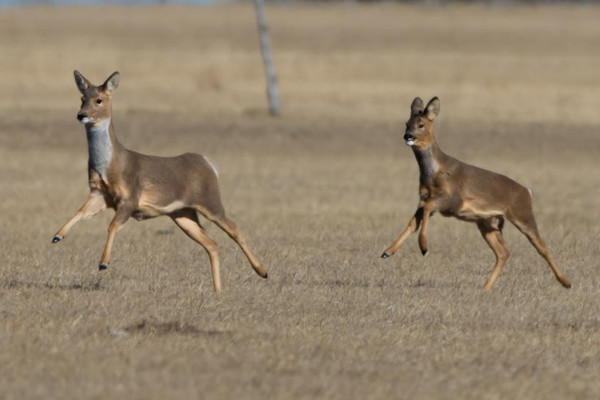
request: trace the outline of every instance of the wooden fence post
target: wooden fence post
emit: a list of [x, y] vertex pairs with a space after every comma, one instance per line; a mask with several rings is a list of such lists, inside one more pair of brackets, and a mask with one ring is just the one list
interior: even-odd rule
[[269, 111], [272, 116], [275, 116], [279, 114], [279, 100], [277, 80], [271, 56], [270, 42], [268, 34], [268, 30], [265, 19], [264, 0], [254, 0], [255, 9], [262, 56], [265, 68], [267, 83], [267, 92], [269, 104]]

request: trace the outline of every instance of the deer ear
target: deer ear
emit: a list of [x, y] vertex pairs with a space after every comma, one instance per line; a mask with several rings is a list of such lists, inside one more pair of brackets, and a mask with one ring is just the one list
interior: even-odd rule
[[93, 86], [91, 84], [79, 71], [75, 70], [74, 73], [75, 81], [78, 88], [81, 93], [84, 94], [87, 89], [91, 86]]
[[440, 111], [440, 103], [439, 98], [435, 97], [431, 99], [427, 105], [425, 114], [426, 118], [432, 121], [437, 117]]
[[424, 104], [421, 98], [417, 97], [413, 100], [413, 101], [411, 105], [411, 116], [413, 116], [421, 113], [424, 109]]
[[102, 89], [105, 91], [112, 92], [117, 89], [120, 79], [120, 75], [118, 71], [110, 75], [104, 83], [103, 82]]

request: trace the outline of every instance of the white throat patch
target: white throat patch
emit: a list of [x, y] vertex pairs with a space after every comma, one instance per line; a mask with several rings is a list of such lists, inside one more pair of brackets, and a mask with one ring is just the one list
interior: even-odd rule
[[420, 171], [422, 176], [429, 178], [434, 177], [439, 170], [439, 165], [437, 161], [433, 155], [430, 147], [422, 153], [422, 157], [419, 162]]
[[436, 160], [432, 157], [425, 159], [423, 165], [425, 171], [424, 171], [428, 176], [432, 176], [436, 174], [439, 170], [439, 166]]
[[86, 127], [86, 131], [88, 143], [89, 159], [89, 167], [97, 172], [103, 180], [106, 180], [107, 173], [113, 151], [112, 145], [109, 134], [110, 119], [97, 126]]

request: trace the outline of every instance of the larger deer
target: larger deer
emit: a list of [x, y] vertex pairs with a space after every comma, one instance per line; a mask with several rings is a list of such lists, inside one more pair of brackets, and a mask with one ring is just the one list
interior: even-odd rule
[[119, 83], [120, 75], [116, 71], [101, 86], [93, 86], [79, 71], [74, 71], [75, 82], [82, 95], [82, 104], [76, 118], [86, 127], [89, 155], [88, 169], [90, 194], [87, 200], [71, 218], [55, 234], [52, 243], [60, 242], [75, 223], [83, 219], [89, 218], [106, 208], [112, 208], [116, 211], [108, 229], [108, 236], [98, 269], [104, 270], [108, 267], [111, 250], [116, 233], [131, 217], [140, 220], [167, 215], [192, 239], [201, 245], [209, 254], [215, 292], [219, 293], [221, 289], [217, 244], [200, 225], [199, 214], [217, 225], [229, 235], [242, 249], [256, 273], [266, 279], [268, 274], [257, 258], [253, 255], [233, 221], [226, 216], [221, 202], [217, 172], [212, 164], [200, 154], [187, 153], [174, 157], [160, 157], [142, 154], [126, 149], [116, 137], [111, 118], [111, 98]]
[[529, 190], [508, 177], [467, 164], [445, 154], [437, 144], [434, 135], [434, 121], [440, 111], [440, 100], [435, 96], [426, 106], [418, 96], [412, 103], [410, 117], [407, 123], [404, 138], [406, 144], [412, 148], [419, 166], [420, 172], [419, 202], [417, 210], [406, 228], [383, 254], [381, 258], [387, 258], [395, 253], [399, 247], [408, 236], [420, 228], [418, 244], [424, 256], [427, 252], [427, 230], [430, 217], [436, 211], [445, 216], [451, 216], [462, 220], [476, 223], [483, 237], [496, 256], [496, 262], [493, 270], [484, 287], [490, 289], [509, 257], [502, 235], [505, 217], [526, 236], [539, 253], [547, 262], [559, 282], [566, 288], [572, 287], [569, 280], [563, 275], [554, 262], [546, 245], [539, 235], [532, 208], [531, 194]]

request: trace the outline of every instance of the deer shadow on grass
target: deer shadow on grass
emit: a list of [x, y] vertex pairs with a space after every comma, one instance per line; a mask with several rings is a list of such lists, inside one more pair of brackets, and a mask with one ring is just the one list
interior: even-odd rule
[[85, 282], [62, 283], [42, 282], [34, 282], [17, 279], [7, 279], [1, 282], [0, 287], [10, 290], [13, 289], [31, 289], [54, 290], [70, 290], [87, 292], [106, 290], [106, 287], [102, 285], [101, 278], [95, 281]]
[[161, 322], [144, 319], [138, 323], [133, 324], [121, 329], [115, 329], [111, 330], [111, 335], [116, 336], [141, 335], [167, 336], [174, 335], [209, 338], [213, 338], [225, 336], [230, 336], [233, 332], [214, 329], [202, 330], [193, 325], [178, 321]]

